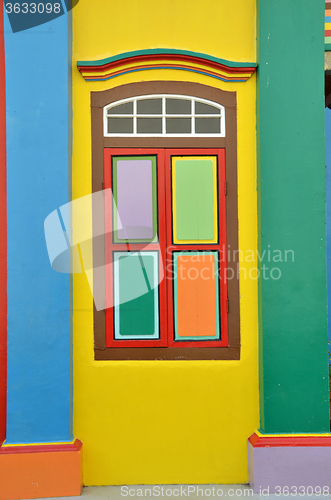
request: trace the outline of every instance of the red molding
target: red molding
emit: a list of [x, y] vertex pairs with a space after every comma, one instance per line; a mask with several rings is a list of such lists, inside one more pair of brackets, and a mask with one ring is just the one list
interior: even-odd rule
[[281, 436], [269, 437], [259, 436], [255, 433], [247, 440], [254, 448], [285, 447], [331, 447], [331, 436]]
[[82, 447], [82, 443], [77, 438], [73, 443], [63, 444], [45, 445], [41, 444], [35, 445], [11, 446], [7, 446], [0, 448], [0, 455], [12, 454], [33, 453], [57, 452], [80, 451]]
[[5, 81], [5, 57], [4, 38], [3, 15], [3, 2], [0, 2], [0, 99], [0, 443], [3, 442], [6, 436], [6, 396], [7, 374], [7, 242], [6, 219], [6, 104]]
[[259, 438], [255, 432], [253, 435], [249, 437], [248, 442], [254, 447]]

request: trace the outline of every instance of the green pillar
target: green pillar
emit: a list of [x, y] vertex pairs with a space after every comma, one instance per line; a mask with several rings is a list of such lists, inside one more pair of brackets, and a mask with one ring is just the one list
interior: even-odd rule
[[[329, 432], [329, 415], [327, 336], [326, 267], [325, 206], [324, 87], [324, 12], [325, 4], [323, 0], [259, 0], [258, 5], [258, 139], [258, 175], [260, 239], [261, 269], [265, 276], [260, 281], [259, 293], [260, 321], [260, 377], [261, 431], [268, 433], [308, 433]], [[270, 268], [279, 268], [282, 276], [276, 280], [270, 277]], [[274, 278], [279, 277], [279, 271], [273, 271]], [[282, 262], [272, 260], [280, 257]]]

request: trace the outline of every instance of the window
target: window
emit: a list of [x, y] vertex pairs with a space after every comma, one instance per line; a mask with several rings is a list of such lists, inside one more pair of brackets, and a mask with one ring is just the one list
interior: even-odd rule
[[156, 136], [198, 136], [225, 136], [225, 115], [223, 106], [212, 102], [187, 96], [169, 95], [151, 95], [142, 96], [132, 99], [124, 99], [111, 104], [104, 108], [104, 136], [108, 137], [115, 136], [119, 137], [132, 135], [143, 136], [151, 135]]
[[112, 202], [105, 205], [106, 261], [114, 263], [108, 269], [106, 280], [106, 346], [127, 348], [152, 346], [183, 347], [215, 347], [228, 345], [227, 318], [227, 307], [225, 205], [225, 163], [224, 150], [130, 149], [111, 149], [105, 148], [105, 189], [111, 189], [113, 193]]
[[[92, 183], [94, 192], [111, 188], [114, 198], [110, 201], [106, 196], [103, 216], [93, 213], [93, 226], [104, 226], [104, 255], [94, 250], [94, 262], [112, 262], [105, 274], [103, 283], [106, 307], [104, 311], [94, 311], [95, 359], [240, 359], [238, 270], [234, 250], [238, 248], [236, 162], [236, 129], [235, 94], [200, 85], [183, 82], [147, 82], [127, 85], [109, 91], [92, 93]], [[233, 279], [227, 280], [229, 267]], [[229, 248], [234, 258], [227, 258]], [[198, 120], [206, 120], [204, 126]]]

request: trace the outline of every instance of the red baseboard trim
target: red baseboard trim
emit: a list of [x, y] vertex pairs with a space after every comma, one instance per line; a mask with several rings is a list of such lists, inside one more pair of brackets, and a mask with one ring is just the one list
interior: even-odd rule
[[50, 445], [45, 445], [41, 444], [35, 445], [10, 446], [3, 446], [0, 450], [0, 455], [9, 454], [32, 453], [58, 452], [80, 451], [82, 447], [82, 443], [77, 439], [72, 443], [66, 443]]
[[247, 440], [254, 448], [269, 447], [331, 447], [331, 436], [274, 436], [259, 436], [255, 433]]

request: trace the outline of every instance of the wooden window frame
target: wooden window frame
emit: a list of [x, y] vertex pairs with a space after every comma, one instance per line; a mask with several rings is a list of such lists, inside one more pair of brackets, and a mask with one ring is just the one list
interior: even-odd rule
[[[125, 360], [129, 359], [140, 360], [203, 360], [240, 359], [240, 319], [239, 296], [238, 259], [238, 219], [237, 192], [237, 144], [236, 93], [224, 91], [201, 84], [186, 82], [142, 82], [124, 85], [113, 89], [99, 92], [91, 92], [92, 157], [92, 193], [104, 190], [104, 148], [161, 149], [190, 150], [225, 149], [226, 197], [226, 241], [232, 257], [227, 264], [234, 278], [227, 281], [228, 303], [228, 346], [208, 347], [106, 347], [106, 317], [105, 310], [97, 311], [94, 305], [94, 354], [96, 360]], [[103, 110], [105, 106], [122, 99], [151, 94], [169, 94], [186, 95], [204, 99], [220, 104], [225, 107], [226, 137], [136, 137], [103, 137]], [[93, 261], [99, 265], [105, 261], [105, 244], [100, 244], [100, 236], [98, 238], [98, 244], [93, 244]], [[105, 226], [105, 220], [93, 211], [92, 215], [93, 229], [99, 235]], [[98, 287], [103, 287], [106, 291], [106, 275], [102, 284], [98, 279]]]

